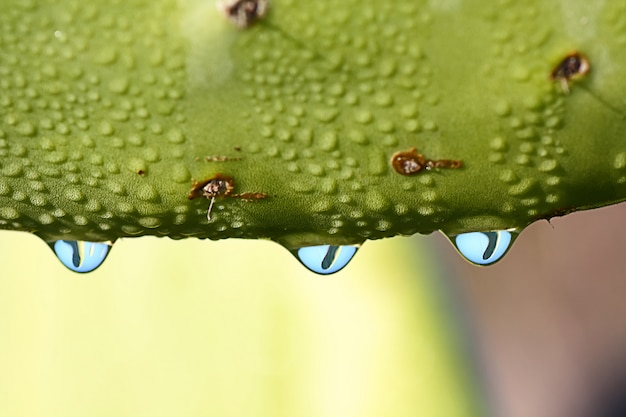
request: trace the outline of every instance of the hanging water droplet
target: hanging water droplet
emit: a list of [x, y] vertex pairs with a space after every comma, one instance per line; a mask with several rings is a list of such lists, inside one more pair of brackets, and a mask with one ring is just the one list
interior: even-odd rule
[[318, 246], [308, 246], [297, 249], [291, 251], [301, 263], [311, 271], [319, 274], [326, 275], [335, 273], [344, 268], [351, 260], [361, 245], [320, 245]]
[[70, 240], [57, 240], [57, 241], [47, 243], [55, 253], [57, 257], [66, 267], [75, 272], [84, 273], [90, 272], [98, 268], [104, 261], [109, 253], [113, 243], [111, 242], [93, 242]]
[[488, 265], [499, 261], [506, 253], [517, 236], [516, 232], [501, 230], [503, 231], [473, 232], [460, 234], [451, 238], [453, 243], [461, 255], [470, 262], [479, 265]]

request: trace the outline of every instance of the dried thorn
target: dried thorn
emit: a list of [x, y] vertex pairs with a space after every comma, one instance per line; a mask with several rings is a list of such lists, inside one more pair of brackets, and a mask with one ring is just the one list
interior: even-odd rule
[[230, 0], [226, 1], [218, 2], [217, 6], [224, 16], [238, 28], [241, 29], [245, 29], [249, 27], [254, 23], [266, 15], [269, 7], [269, 0]]
[[559, 63], [550, 73], [550, 79], [559, 81], [565, 94], [569, 94], [569, 81], [580, 78], [588, 73], [590, 69], [590, 64], [587, 58], [583, 55], [577, 52], [573, 52], [565, 56]]
[[207, 220], [210, 221], [211, 221], [211, 214], [212, 208], [214, 204], [215, 198], [215, 196], [213, 196], [212, 198], [211, 196], [210, 204], [207, 210]]
[[239, 198], [245, 201], [253, 201], [255, 200], [264, 199], [268, 197], [268, 195], [263, 193], [244, 193], [242, 194], [233, 194], [232, 197]]
[[440, 160], [433, 160], [427, 159], [421, 154], [417, 152], [416, 148], [412, 148], [409, 150], [395, 153], [391, 159], [391, 164], [394, 170], [399, 174], [408, 176], [416, 174], [424, 170], [430, 171], [435, 168], [460, 168], [462, 165], [462, 161], [458, 160], [448, 160], [444, 159]]

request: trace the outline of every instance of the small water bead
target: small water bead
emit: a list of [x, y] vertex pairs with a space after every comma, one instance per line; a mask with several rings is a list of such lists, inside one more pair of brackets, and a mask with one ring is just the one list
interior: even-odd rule
[[502, 231], [474, 232], [460, 234], [451, 239], [456, 248], [463, 257], [470, 262], [477, 265], [487, 265], [492, 264], [500, 260], [506, 253], [511, 246], [515, 237], [511, 231], [503, 230]]
[[30, 201], [33, 206], [42, 207], [47, 205], [48, 201], [44, 196], [36, 194], [34, 194], [30, 196]]
[[516, 184], [510, 187], [508, 191], [510, 196], [516, 196], [527, 195], [533, 192], [538, 183], [539, 182], [532, 178], [523, 178]]
[[107, 181], [105, 185], [108, 190], [115, 194], [120, 195], [124, 195], [126, 194], [126, 190], [123, 184], [113, 181]]
[[231, 222], [230, 227], [233, 229], [238, 229], [244, 226], [245, 223], [244, 222], [239, 220], [234, 220], [236, 221]]
[[516, 135], [519, 139], [528, 140], [534, 140], [538, 139], [537, 133], [534, 128], [530, 127], [520, 128], [516, 133]]
[[350, 204], [353, 202], [353, 198], [349, 195], [345, 194], [342, 194], [337, 197], [337, 199], [338, 201], [343, 204]]
[[386, 220], [380, 220], [376, 223], [375, 228], [377, 230], [383, 232], [390, 230], [393, 226], [393, 223], [390, 222]]
[[432, 189], [428, 190], [424, 190], [421, 192], [421, 196], [423, 200], [427, 202], [432, 203], [440, 199], [440, 197], [436, 191]]
[[288, 172], [292, 173], [296, 173], [300, 172], [300, 169], [297, 163], [294, 162], [290, 162], [292, 163], [287, 164], [286, 168]]
[[327, 212], [332, 209], [333, 209], [333, 203], [331, 200], [327, 199], [316, 199], [310, 206], [310, 210], [315, 213], [322, 213]]
[[353, 191], [363, 191], [364, 187], [364, 186], [361, 182], [357, 181], [355, 181], [348, 184], [349, 185], [349, 189]]
[[152, 229], [157, 228], [161, 226], [161, 220], [157, 218], [153, 217], [143, 217], [138, 220], [138, 221], [140, 225], [146, 228]]
[[90, 272], [98, 268], [104, 261], [109, 253], [113, 243], [111, 242], [93, 242], [70, 240], [59, 240], [54, 242], [48, 243], [51, 248], [54, 252], [59, 260], [69, 269], [75, 272], [84, 273]]
[[333, 131], [327, 131], [320, 136], [318, 140], [318, 145], [321, 150], [329, 152], [337, 148], [338, 142], [338, 136], [337, 132]]
[[333, 228], [339, 228], [343, 227], [345, 223], [344, 222], [341, 218], [342, 217], [336, 217], [341, 215], [334, 215], [331, 217], [335, 218], [331, 221], [331, 226], [332, 224]]
[[79, 226], [83, 226], [89, 223], [89, 221], [87, 218], [87, 217], [81, 215], [77, 215], [73, 217], [73, 223]]
[[[326, 163], [326, 167], [327, 167], [332, 170], [340, 170], [341, 166], [339, 162], [336, 160], [328, 160]], [[332, 155], [336, 153], [334, 151], [331, 155], [337, 158], [339, 158], [339, 155]]]
[[387, 107], [391, 106], [394, 102], [393, 96], [392, 95], [388, 93], [383, 91], [376, 94], [374, 98], [375, 103], [381, 107]]
[[122, 231], [129, 235], [133, 236], [134, 235], [138, 235], [145, 231], [142, 227], [140, 227], [133, 225], [122, 225], [121, 227]]
[[29, 122], [22, 122], [16, 126], [16, 131], [23, 136], [32, 137], [37, 133], [37, 129], [36, 126]]
[[111, 119], [115, 121], [128, 121], [130, 118], [130, 113], [124, 110], [115, 110], [110, 113], [110, 115]]
[[71, 132], [70, 128], [65, 124], [63, 123], [61, 123], [56, 126], [56, 132], [61, 134], [62, 135], [69, 135]]
[[558, 162], [556, 160], [552, 159], [545, 159], [540, 163], [538, 167], [539, 171], [544, 172], [550, 172], [556, 170], [559, 166]]
[[24, 191], [20, 190], [16, 190], [13, 194], [12, 196], [12, 200], [21, 202], [26, 200], [28, 196]]
[[420, 206], [415, 209], [420, 216], [425, 217], [433, 216], [437, 211], [436, 207], [430, 206]]
[[120, 94], [124, 94], [128, 91], [130, 84], [129, 78], [121, 76], [111, 80], [108, 85], [109, 90], [114, 93]]
[[313, 131], [310, 129], [306, 128], [301, 130], [296, 133], [296, 138], [299, 143], [304, 147], [309, 146], [311, 145], [313, 138]]
[[367, 124], [371, 123], [373, 119], [373, 115], [370, 111], [366, 110], [360, 110], [356, 112], [355, 116], [355, 120], [360, 123], [363, 124]]
[[549, 204], [554, 204], [559, 202], [560, 198], [560, 196], [556, 194], [548, 194], [545, 198], [545, 202]]
[[407, 205], [403, 204], [396, 204], [394, 208], [395, 213], [400, 216], [403, 216], [409, 213], [409, 208]]
[[1, 207], [0, 210], [0, 218], [8, 220], [14, 220], [20, 217], [20, 214], [15, 208], [11, 207]]
[[527, 216], [530, 218], [537, 218], [535, 217], [539, 216], [539, 210], [535, 209], [531, 209], [527, 211]]
[[489, 162], [494, 163], [501, 163], [505, 162], [505, 158], [504, 154], [500, 153], [495, 153], [493, 152], [489, 154], [488, 158]]
[[339, 109], [331, 107], [329, 108], [322, 108], [315, 110], [313, 114], [315, 118], [319, 121], [324, 123], [328, 123], [336, 119], [339, 114]]
[[513, 170], [508, 169], [504, 169], [506, 170], [501, 171], [498, 178], [502, 181], [506, 183], [511, 184], [516, 182], [520, 180], [519, 179]]
[[325, 175], [325, 171], [323, 167], [317, 164], [313, 163], [312, 163], [307, 166], [307, 171], [311, 174], [315, 176], [321, 177], [321, 176]]
[[494, 105], [494, 112], [499, 116], [503, 117], [508, 116], [510, 115], [512, 110], [511, 106], [509, 102], [504, 100], [498, 100]]
[[92, 154], [89, 158], [89, 162], [90, 164], [98, 166], [103, 165], [104, 161], [104, 159], [102, 155], [98, 154]]
[[365, 206], [368, 210], [379, 213], [385, 211], [391, 207], [391, 203], [386, 196], [376, 191], [369, 191], [366, 195], [364, 201]]
[[176, 164], [171, 167], [170, 173], [172, 180], [178, 183], [184, 183], [188, 182], [191, 177], [190, 172], [184, 164], [180, 163], [181, 164]]
[[134, 212], [135, 211], [135, 207], [131, 203], [127, 202], [119, 202], [116, 207], [119, 212], [123, 214], [130, 214]]
[[51, 213], [54, 217], [61, 218], [65, 216], [67, 214], [61, 209], [57, 208]]
[[386, 133], [390, 133], [394, 131], [395, 129], [395, 125], [393, 121], [384, 119], [386, 120], [379, 120], [377, 124], [376, 123], [376, 128], [379, 132]]
[[504, 138], [503, 138], [499, 136], [497, 137], [496, 137], [490, 141], [490, 146], [492, 150], [497, 151], [505, 151], [507, 148], [507, 144]]
[[618, 153], [614, 158], [613, 167], [618, 170], [622, 170], [622, 169], [626, 168], [626, 153], [622, 152], [623, 153]]
[[436, 131], [438, 128], [437, 124], [433, 121], [427, 120], [429, 121], [424, 122], [424, 124], [423, 126], [426, 131]]
[[344, 268], [352, 259], [361, 245], [349, 245], [345, 246], [333, 245], [320, 245], [318, 246], [307, 246], [291, 251], [292, 253], [306, 268], [315, 273], [323, 275], [327, 275], [335, 273]]
[[143, 138], [140, 134], [134, 133], [124, 140], [129, 144], [135, 146], [141, 146], [145, 143]]
[[274, 134], [274, 129], [271, 129], [273, 128], [266, 126], [262, 126], [259, 131], [260, 135], [264, 137], [265, 138], [271, 138]]
[[45, 155], [44, 158], [45, 161], [54, 164], [60, 164], [66, 162], [68, 158], [68, 155], [63, 152], [57, 151], [52, 151]]
[[321, 191], [326, 194], [332, 194], [336, 193], [338, 186], [337, 182], [335, 179], [331, 178], [324, 178], [320, 183], [320, 191]]
[[65, 198], [71, 201], [77, 202], [83, 200], [84, 196], [84, 194], [78, 189], [73, 187], [69, 187], [64, 190], [63, 196], [64, 194]]
[[517, 163], [519, 165], [529, 165], [531, 162], [531, 160], [529, 156], [525, 154], [520, 154], [515, 157], [515, 163]]
[[401, 184], [401, 188], [405, 191], [411, 191], [415, 189], [415, 185], [414, 183], [409, 181], [406, 181]]
[[148, 148], [143, 149], [142, 156], [143, 154], [143, 159], [149, 162], [157, 162], [160, 158], [158, 150], [155, 148], [150, 147]]
[[97, 212], [101, 210], [102, 206], [100, 202], [92, 199], [87, 201], [84, 206], [85, 209], [90, 212]]
[[86, 177], [83, 182], [84, 184], [85, 185], [89, 187], [98, 187], [98, 180], [95, 178], [90, 177]]
[[359, 96], [353, 93], [347, 93], [344, 100], [347, 105], [353, 106], [357, 105], [359, 102]]
[[91, 148], [95, 147], [95, 141], [89, 136], [83, 136], [80, 141], [81, 145], [85, 147]]
[[99, 133], [103, 135], [104, 136], [111, 136], [115, 131], [115, 130], [112, 124], [106, 121], [104, 121], [100, 123], [99, 128]]
[[9, 194], [10, 194], [11, 190], [10, 186], [5, 181], [1, 180], [0, 181], [0, 195], [5, 196]]
[[528, 198], [522, 199], [519, 201], [520, 205], [527, 207], [530, 207], [538, 205], [540, 203], [540, 199], [537, 197], [530, 197], [532, 198]]
[[126, 165], [127, 169], [134, 173], [142, 172], [146, 173], [148, 170], [146, 161], [144, 159], [136, 158], [132, 158], [127, 161], [125, 165]]
[[54, 217], [49, 214], [45, 213], [38, 217], [38, 221], [43, 225], [48, 225], [54, 222], [55, 221]]
[[520, 152], [526, 154], [530, 154], [534, 152], [535, 152], [535, 148], [534, 144], [527, 142], [523, 142], [519, 147]]

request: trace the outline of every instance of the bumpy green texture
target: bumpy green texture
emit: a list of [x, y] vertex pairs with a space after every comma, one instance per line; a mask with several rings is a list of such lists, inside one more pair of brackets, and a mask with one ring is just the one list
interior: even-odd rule
[[[98, 1], [0, 0], [0, 228], [32, 231], [47, 239], [111, 240], [119, 237], [151, 234], [182, 238], [272, 238], [290, 247], [306, 244], [353, 243], [400, 234], [429, 233], [439, 229], [449, 234], [524, 227], [535, 220], [626, 200], [626, 81], [626, 1], [615, 1], [367, 0], [274, 0], [266, 18], [246, 30], [239, 30], [223, 18], [213, 1], [133, 0]], [[251, 201], [231, 196], [218, 197], [208, 222], [206, 198], [188, 199], [194, 180], [203, 181], [219, 173], [234, 178], [234, 193], [265, 193], [269, 198]], [[389, 166], [392, 154], [414, 147], [428, 159], [459, 159], [464, 165], [459, 169], [436, 169], [402, 177]], [[591, 64], [590, 74], [570, 83], [570, 94], [548, 76], [561, 59], [575, 50], [585, 55]]]

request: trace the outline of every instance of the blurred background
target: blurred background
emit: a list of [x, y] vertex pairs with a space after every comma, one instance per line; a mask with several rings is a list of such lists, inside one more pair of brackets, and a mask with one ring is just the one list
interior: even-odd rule
[[45, 243], [26, 233], [1, 232], [0, 237], [3, 259], [0, 268], [0, 416], [276, 416], [321, 417], [407, 416], [604, 417], [626, 415], [621, 393], [626, 376], [626, 255], [626, 206], [620, 205], [534, 224], [524, 231], [502, 261], [485, 269], [465, 263], [446, 239], [437, 235], [366, 242], [349, 266], [332, 276], [310, 274], [288, 251], [269, 241], [175, 241], [153, 238], [118, 240], [103, 266], [90, 274], [74, 274], [62, 266]]
[[622, 204], [594, 210], [574, 213], [567, 216], [533, 224], [522, 233], [504, 259], [491, 267], [475, 268], [454, 256], [446, 239], [435, 238], [437, 249], [445, 254], [446, 276], [462, 295], [472, 325], [471, 332], [488, 384], [489, 396], [498, 416], [525, 417], [578, 417], [611, 417], [626, 416], [626, 225], [626, 204]]

